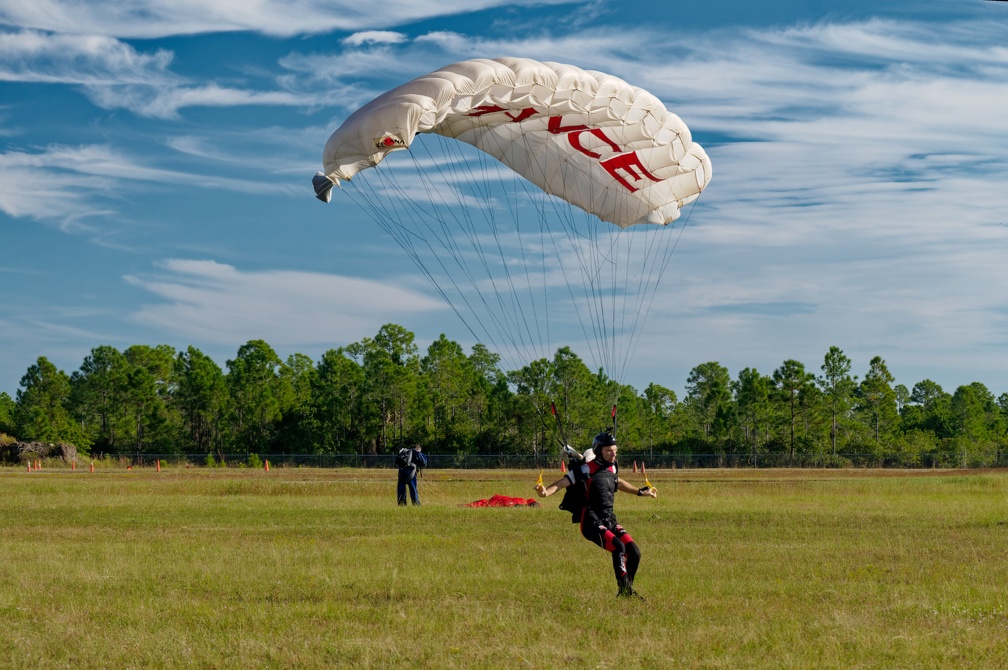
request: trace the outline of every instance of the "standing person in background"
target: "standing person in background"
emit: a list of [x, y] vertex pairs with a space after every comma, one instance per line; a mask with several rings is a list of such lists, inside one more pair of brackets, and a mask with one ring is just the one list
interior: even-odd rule
[[417, 481], [417, 475], [420, 470], [427, 465], [428, 460], [426, 455], [422, 453], [420, 444], [416, 444], [413, 448], [405, 447], [399, 450], [395, 462], [398, 469], [397, 500], [398, 505], [403, 506], [407, 505], [407, 487], [413, 505], [420, 505]]

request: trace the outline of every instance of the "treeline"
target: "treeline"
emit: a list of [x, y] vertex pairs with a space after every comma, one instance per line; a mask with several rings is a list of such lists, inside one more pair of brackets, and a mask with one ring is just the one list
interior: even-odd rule
[[373, 338], [325, 352], [317, 362], [299, 353], [282, 360], [262, 339], [242, 345], [223, 369], [193, 346], [179, 352], [169, 346], [95, 347], [70, 376], [42, 356], [23, 375], [15, 399], [0, 392], [0, 432], [21, 440], [74, 443], [80, 450], [112, 454], [253, 453], [326, 454], [389, 453], [406, 444], [422, 443], [429, 452], [445, 454], [554, 454], [560, 434], [574, 445], [586, 446], [595, 432], [612, 425], [611, 408], [616, 404], [618, 437], [623, 451], [688, 454], [745, 454], [754, 462], [771, 453], [793, 458], [810, 454], [843, 462], [844, 454], [869, 454], [904, 465], [966, 466], [999, 463], [1008, 445], [1008, 392], [997, 397], [980, 382], [961, 386], [951, 394], [927, 378], [909, 387], [896, 383], [881, 356], [872, 359], [861, 381], [851, 373], [851, 361], [838, 347], [831, 347], [815, 373], [797, 360], [786, 360], [768, 375], [747, 367], [734, 376], [717, 362], [701, 363], [690, 372], [682, 400], [670, 389], [654, 382], [641, 392], [610, 380], [603, 371], [593, 372], [566, 346], [551, 359], [535, 360], [518, 370], [500, 371], [498, 355], [478, 344], [468, 353], [443, 335], [421, 354], [410, 330], [388, 323]]

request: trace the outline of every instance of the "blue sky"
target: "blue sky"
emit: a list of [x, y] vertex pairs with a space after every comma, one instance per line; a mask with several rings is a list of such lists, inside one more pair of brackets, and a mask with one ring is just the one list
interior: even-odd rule
[[0, 0], [0, 390], [15, 395], [24, 370], [43, 354], [70, 374], [95, 345], [192, 344], [224, 365], [245, 341], [262, 337], [284, 357], [297, 351], [317, 359], [323, 351], [368, 337], [389, 321], [412, 329], [422, 350], [441, 332], [469, 347], [473, 338], [393, 244], [344, 197], [324, 206], [313, 197], [310, 183], [327, 137], [350, 112], [382, 91], [450, 63], [474, 57], [523, 56], [605, 71], [651, 91], [684, 120], [711, 157], [715, 177], [691, 215], [624, 381], [641, 389], [653, 380], [681, 393], [691, 367], [715, 359], [735, 374], [747, 365], [768, 374], [790, 357], [817, 372], [830, 345], [842, 348], [861, 377], [876, 354], [907, 388], [928, 377], [949, 390], [979, 380], [998, 396], [1008, 386], [1008, 2], [973, 1], [746, 3], [435, 1], [196, 2]]

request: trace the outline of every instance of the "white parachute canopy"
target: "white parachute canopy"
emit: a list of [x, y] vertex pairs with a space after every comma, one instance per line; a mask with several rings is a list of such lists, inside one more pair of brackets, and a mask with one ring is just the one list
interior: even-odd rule
[[[512, 331], [503, 338], [522, 361], [531, 340], [543, 338], [539, 317], [550, 309], [551, 288], [560, 273], [566, 278], [568, 296], [589, 342], [611, 375], [615, 356], [625, 365], [677, 238], [656, 234], [648, 244], [628, 234], [636, 223], [669, 224], [677, 219], [683, 206], [694, 201], [711, 180], [711, 162], [683, 122], [650, 93], [606, 73], [520, 58], [474, 59], [450, 65], [386, 92], [353, 113], [328, 139], [323, 152], [323, 170], [313, 180], [317, 197], [328, 202], [334, 184], [371, 173], [390, 153], [410, 148], [418, 176], [404, 182], [397, 168], [379, 172], [370, 194], [359, 201], [403, 247], [480, 340], [500, 345], [493, 332]], [[505, 164], [515, 175], [588, 215], [582, 222], [551, 199], [517, 184], [501, 191], [498, 185], [510, 179], [479, 156], [463, 156], [456, 139]], [[414, 144], [420, 136], [440, 137], [441, 152], [424, 160]], [[573, 262], [580, 266], [581, 278], [574, 286], [565, 268]], [[460, 252], [457, 232], [473, 241], [473, 253]], [[523, 208], [534, 202], [539, 212], [529, 216]], [[473, 325], [461, 312], [479, 312]], [[498, 249], [486, 249], [487, 239], [493, 239]], [[514, 219], [510, 226], [501, 221], [507, 214]]]

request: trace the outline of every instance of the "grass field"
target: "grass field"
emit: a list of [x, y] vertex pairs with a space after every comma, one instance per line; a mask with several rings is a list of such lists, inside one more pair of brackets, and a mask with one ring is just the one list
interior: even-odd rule
[[422, 507], [396, 508], [393, 472], [386, 470], [248, 469], [181, 469], [81, 472], [0, 470], [0, 666], [14, 668], [224, 667], [629, 668], [1007, 668], [1008, 655], [1008, 472], [678, 470], [650, 473], [660, 498], [617, 497], [617, 513], [645, 554], [636, 583], [646, 602], [618, 600], [608, 554], [582, 539], [553, 496], [540, 508], [470, 509], [459, 505], [497, 493], [531, 497], [536, 473], [525, 471], [427, 471], [421, 482]]

